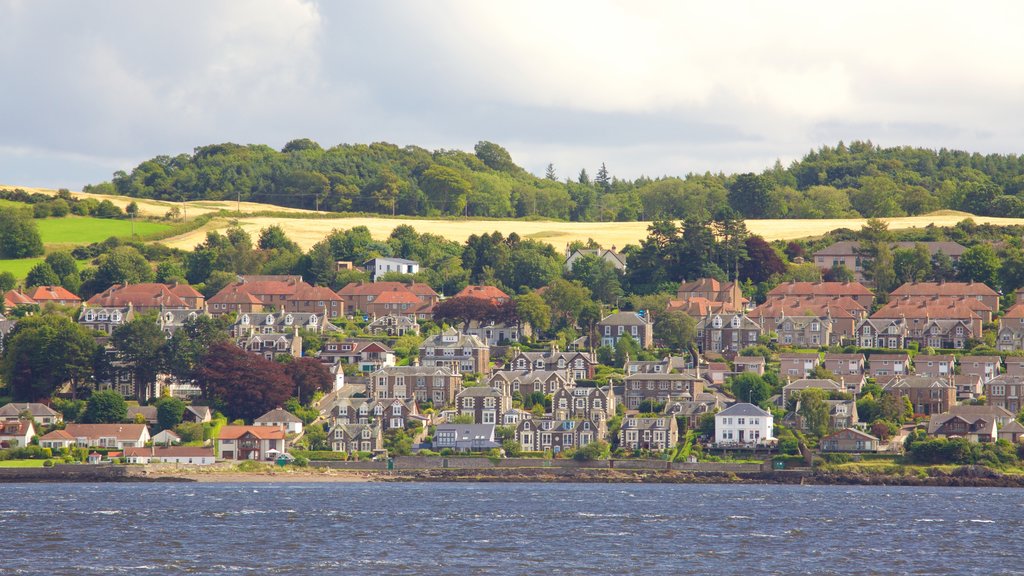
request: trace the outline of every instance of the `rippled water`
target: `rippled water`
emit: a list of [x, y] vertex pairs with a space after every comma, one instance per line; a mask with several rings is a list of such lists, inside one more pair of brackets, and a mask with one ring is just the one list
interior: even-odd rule
[[0, 574], [503, 574], [1024, 574], [1024, 490], [943, 488], [566, 484], [29, 484], [0, 486]]

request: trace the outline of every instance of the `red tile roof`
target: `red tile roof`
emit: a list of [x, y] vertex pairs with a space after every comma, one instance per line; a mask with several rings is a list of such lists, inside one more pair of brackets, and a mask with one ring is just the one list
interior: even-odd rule
[[169, 285], [169, 290], [174, 294], [182, 298], [203, 298], [203, 295], [190, 285], [189, 284], [176, 283]]
[[36, 302], [26, 295], [20, 292], [13, 290], [9, 290], [4, 295], [4, 302], [6, 307], [15, 307], [21, 305], [34, 305], [38, 303]]
[[1005, 313], [1002, 318], [1007, 319], [1020, 319], [1024, 318], [1024, 303], [1016, 303], [1009, 309]]
[[299, 301], [340, 301], [343, 299], [340, 296], [329, 288], [320, 286], [313, 286], [303, 282], [288, 299]]
[[248, 433], [260, 439], [285, 439], [285, 432], [281, 427], [265, 426], [249, 426], [227, 425], [220, 429], [219, 440], [233, 440], [241, 437]]
[[182, 309], [189, 308], [188, 304], [180, 297], [172, 292], [167, 285], [158, 283], [142, 283], [126, 285], [116, 284], [104, 291], [91, 297], [87, 302], [90, 306], [105, 307], [125, 307], [130, 304], [135, 308], [157, 308]]
[[509, 295], [496, 287], [483, 285], [469, 285], [454, 296], [455, 298], [468, 297], [491, 300], [502, 301], [506, 301], [510, 299]]
[[[977, 313], [980, 302], [976, 301], [945, 297], [932, 298], [925, 300], [918, 298], [910, 298], [905, 297], [890, 302], [870, 316], [872, 319], [905, 318], [954, 319], [976, 320], [982, 318]], [[986, 305], [983, 310], [989, 310]]]
[[1000, 296], [997, 292], [984, 283], [966, 282], [919, 282], [915, 283], [905, 283], [891, 292], [891, 296]]
[[73, 302], [80, 303], [82, 299], [61, 286], [38, 286], [30, 290], [28, 296], [37, 302], [41, 304], [48, 301]]
[[146, 428], [145, 424], [68, 424], [64, 430], [74, 438], [84, 437], [89, 438], [114, 437], [120, 440], [138, 440]]
[[787, 282], [780, 285], [768, 292], [768, 296], [781, 295], [804, 295], [827, 296], [858, 295], [873, 296], [872, 292], [858, 282]]
[[262, 305], [263, 301], [249, 292], [243, 290], [239, 290], [237, 285], [229, 285], [222, 289], [215, 295], [208, 300], [209, 304], [249, 304]]

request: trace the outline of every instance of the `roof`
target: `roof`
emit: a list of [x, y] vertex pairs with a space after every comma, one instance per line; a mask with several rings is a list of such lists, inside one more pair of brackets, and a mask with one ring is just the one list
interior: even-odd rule
[[174, 294], [182, 298], [203, 298], [203, 295], [190, 285], [176, 282], [175, 283], [168, 285], [170, 291]]
[[246, 304], [251, 304], [262, 305], [263, 301], [246, 290], [241, 290], [238, 285], [233, 284], [225, 287], [207, 301], [212, 304], [217, 303]]
[[980, 355], [976, 356], [961, 356], [960, 361], [961, 365], [968, 362], [972, 363], [976, 362], [981, 363], [1000, 363], [1002, 359], [998, 356], [989, 356]]
[[730, 290], [734, 287], [732, 282], [721, 282], [714, 278], [701, 278], [691, 281], [682, 281], [677, 289], [677, 293], [692, 292], [722, 292]]
[[887, 304], [871, 315], [872, 319], [918, 318], [937, 319], [981, 320], [981, 317], [976, 311], [981, 310], [991, 312], [991, 309], [976, 300], [965, 300], [948, 297], [933, 297], [926, 299], [919, 297], [904, 296], [897, 299], [892, 299]]
[[250, 434], [260, 439], [270, 440], [273, 439], [285, 439], [285, 432], [282, 428], [271, 426], [255, 426], [233, 425], [227, 425], [220, 428], [219, 440], [232, 440], [237, 439], [247, 434]]
[[953, 420], [961, 420], [970, 426], [968, 433], [974, 433], [986, 435], [992, 435], [996, 430], [995, 420], [989, 416], [970, 414], [954, 413], [948, 412], [946, 413], [933, 415], [929, 420], [928, 429], [928, 434], [934, 434], [940, 430], [944, 425]]
[[79, 424], [74, 423], [66, 425], [65, 431], [73, 438], [92, 438], [113, 437], [119, 440], [138, 440], [147, 428], [145, 424]]
[[328, 287], [310, 285], [306, 283], [301, 283], [290, 297], [289, 300], [302, 301], [340, 301], [341, 297]]
[[639, 313], [630, 311], [632, 312], [620, 312], [608, 315], [601, 320], [597, 325], [630, 325], [645, 326], [651, 324], [648, 319], [639, 315]]
[[933, 362], [954, 362], [954, 355], [932, 355], [920, 354], [914, 357], [914, 363], [916, 364], [923, 361], [926, 362], [930, 361]]
[[770, 417], [771, 414], [755, 405], [748, 403], [736, 403], [715, 415], [718, 416], [742, 416], [747, 417], [751, 416], [758, 417]]
[[27, 434], [30, 429], [35, 430], [31, 420], [17, 420], [15, 421], [9, 421], [0, 423], [0, 435], [7, 436], [23, 436]]
[[232, 285], [241, 287], [242, 291], [247, 291], [254, 294], [267, 295], [282, 295], [287, 296], [293, 294], [303, 282], [302, 277], [295, 275], [241, 275], [238, 282]]
[[61, 429], [57, 429], [50, 432], [40, 438], [41, 441], [74, 441], [75, 437], [70, 434], [65, 430]]
[[1007, 310], [1002, 317], [1004, 319], [1024, 319], [1024, 302], [1020, 302], [1022, 303], [1017, 303]]
[[127, 409], [127, 415], [128, 419], [134, 419], [136, 414], [141, 414], [145, 417], [147, 421], [157, 421], [157, 408], [154, 406], [129, 406]]
[[34, 305], [38, 303], [36, 302], [26, 295], [15, 290], [9, 290], [4, 295], [4, 301], [6, 306], [11, 307], [26, 305]]
[[821, 356], [816, 352], [814, 353], [780, 353], [779, 355], [780, 361], [789, 360], [812, 360], [810, 359], [819, 360]]
[[365, 263], [365, 265], [369, 265], [369, 264], [377, 261], [390, 262], [408, 265], [419, 265], [419, 262], [407, 259], [394, 257], [378, 257], [370, 260]]
[[253, 420], [256, 423], [275, 423], [279, 422], [294, 423], [302, 423], [301, 419], [280, 407], [278, 407]]
[[913, 375], [891, 381], [885, 385], [883, 389], [890, 389], [899, 388], [903, 389], [918, 388], [956, 388], [946, 379], [937, 377], [918, 375]]
[[837, 353], [825, 352], [824, 358], [826, 362], [830, 360], [862, 361], [865, 360], [865, 356], [860, 353]]
[[0, 407], [0, 417], [15, 417], [19, 415], [23, 412], [28, 411], [34, 418], [41, 417], [55, 417], [60, 415], [59, 413], [44, 404], [38, 403], [15, 403], [11, 402]]
[[471, 386], [463, 389], [457, 396], [458, 398], [469, 397], [481, 397], [502, 396], [502, 392], [489, 386]]
[[141, 283], [127, 285], [115, 284], [102, 292], [91, 297], [88, 301], [89, 306], [112, 307], [124, 307], [130, 305], [136, 308], [189, 308], [188, 304], [179, 296], [171, 291], [167, 285], [158, 283]]
[[760, 364], [764, 364], [767, 362], [763, 356], [737, 356], [734, 360], [734, 364], [752, 364], [756, 365]]
[[510, 296], [498, 288], [493, 286], [479, 285], [469, 285], [456, 294], [453, 298], [462, 298], [467, 297], [492, 300], [509, 300]]
[[481, 436], [490, 438], [494, 434], [495, 424], [463, 424], [445, 423], [436, 425], [436, 432], [456, 430], [459, 435], [460, 439], [468, 439]]
[[768, 296], [781, 295], [804, 295], [827, 296], [854, 295], [875, 297], [873, 293], [859, 282], [801, 282], [791, 281], [780, 284], [768, 292]]
[[48, 301], [66, 301], [81, 302], [81, 298], [61, 286], [37, 286], [29, 291], [28, 296], [37, 302], [42, 303]]
[[868, 356], [868, 361], [871, 362], [878, 360], [887, 361], [904, 361], [909, 360], [909, 353], [896, 353], [892, 354], [888, 353], [873, 353]]
[[946, 296], [1000, 296], [997, 292], [982, 282], [911, 282], [905, 283], [891, 292], [890, 296], [929, 296], [933, 295]]
[[784, 386], [783, 389], [787, 391], [808, 389], [810, 388], [835, 390], [842, 391], [843, 387], [836, 381], [829, 379], [815, 379], [806, 378], [796, 380]]

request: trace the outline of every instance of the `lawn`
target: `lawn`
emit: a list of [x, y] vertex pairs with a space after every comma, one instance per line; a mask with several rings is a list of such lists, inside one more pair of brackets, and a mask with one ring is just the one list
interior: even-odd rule
[[0, 199], [0, 207], [25, 207], [30, 205], [20, 202], [9, 200], [4, 199]]
[[[0, 272], [9, 271], [18, 279], [22, 279], [26, 277], [28, 272], [36, 265], [45, 259], [40, 257], [38, 258], [12, 259], [0, 260]], [[77, 262], [80, 270], [85, 266], [89, 265], [90, 260], [79, 260]]]
[[[88, 217], [69, 216], [61, 218], [49, 218], [35, 220], [44, 244], [48, 245], [55, 244], [86, 244], [103, 241], [112, 236], [126, 238], [130, 237], [132, 232], [132, 222], [127, 220], [103, 219]], [[146, 221], [136, 221], [134, 227], [136, 235], [143, 239], [150, 234], [168, 229], [168, 224]]]
[[0, 461], [0, 468], [42, 468], [45, 461], [37, 459], [35, 460], [6, 460]]

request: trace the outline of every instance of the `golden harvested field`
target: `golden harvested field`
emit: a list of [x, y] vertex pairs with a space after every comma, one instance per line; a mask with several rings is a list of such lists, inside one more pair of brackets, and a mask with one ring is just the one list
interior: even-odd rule
[[[312, 212], [263, 204], [242, 202], [240, 218], [217, 218], [198, 230], [161, 241], [172, 247], [190, 249], [204, 240], [207, 231], [225, 229], [235, 221], [254, 236], [262, 229], [274, 224], [280, 224], [289, 236], [305, 250], [336, 229], [342, 230], [357, 226], [366, 226], [375, 239], [385, 239], [397, 225], [408, 224], [420, 231], [434, 233], [462, 243], [471, 235], [498, 231], [505, 235], [515, 232], [521, 236], [547, 242], [560, 249], [574, 240], [585, 241], [590, 238], [607, 247], [639, 243], [647, 234], [648, 222], [621, 222], [585, 223], [545, 221], [501, 220], [455, 220], [381, 217], [307, 218], [245, 217], [247, 213], [266, 211], [289, 212], [297, 215]], [[859, 229], [866, 219], [823, 219], [819, 220], [747, 220], [748, 229], [770, 241], [819, 236], [838, 228]], [[892, 230], [928, 226], [951, 226], [966, 218], [972, 218], [976, 223], [1011, 224], [1024, 224], [1024, 219], [983, 217], [947, 210], [921, 216], [885, 219]], [[237, 203], [228, 201], [188, 202], [187, 211], [189, 217], [223, 209], [234, 211]], [[156, 201], [142, 199], [137, 201], [143, 214], [162, 217], [172, 206], [182, 207], [181, 203]], [[118, 206], [126, 206], [132, 199], [126, 197], [97, 195], [73, 192], [75, 196], [110, 200]], [[20, 187], [28, 191], [55, 194], [54, 190]], [[15, 186], [0, 186], [9, 189]]]

